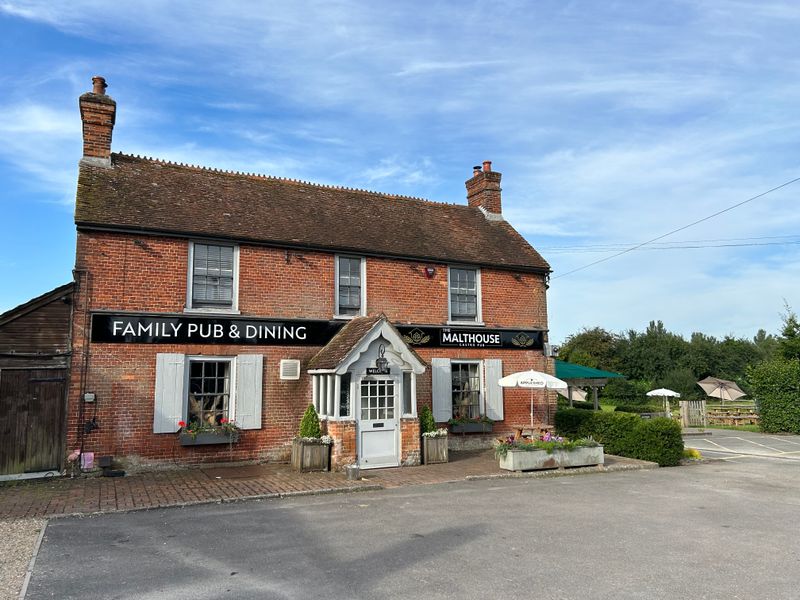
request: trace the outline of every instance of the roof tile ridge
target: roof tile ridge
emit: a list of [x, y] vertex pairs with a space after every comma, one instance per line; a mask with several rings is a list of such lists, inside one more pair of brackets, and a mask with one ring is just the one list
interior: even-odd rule
[[115, 152], [114, 154], [125, 157], [138, 159], [164, 165], [181, 167], [198, 171], [263, 180], [269, 180], [287, 183], [294, 185], [306, 185], [318, 188], [354, 192], [375, 196], [386, 199], [407, 200], [438, 206], [447, 206], [467, 208], [472, 208], [467, 205], [433, 200], [421, 197], [402, 194], [395, 194], [362, 188], [352, 187], [334, 184], [328, 184], [253, 172], [240, 171], [234, 169], [228, 170], [200, 165], [196, 165], [155, 157], [128, 154], [121, 152]]

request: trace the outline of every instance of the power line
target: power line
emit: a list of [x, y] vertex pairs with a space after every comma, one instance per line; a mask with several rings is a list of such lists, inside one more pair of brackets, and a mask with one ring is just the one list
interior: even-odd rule
[[[800, 234], [792, 235], [766, 236], [727, 238], [718, 238], [695, 240], [682, 240], [671, 242], [661, 242], [660, 245], [669, 245], [693, 243], [732, 242], [737, 241], [767, 240], [790, 239], [800, 238]], [[628, 247], [636, 242], [618, 242], [616, 243], [594, 244], [580, 244], [553, 246], [535, 246], [540, 250], [569, 250], [576, 249]]]
[[[800, 244], [800, 239], [795, 241], [773, 242], [731, 243], [717, 243], [707, 244], [699, 243], [695, 244], [681, 243], [685, 245], [670, 245], [648, 246], [635, 249], [637, 250], [661, 251], [666, 250], [702, 249], [711, 248], [737, 247], [778, 246]], [[573, 250], [568, 249], [551, 251], [550, 254], [571, 254], [594, 253], [604, 253], [617, 251], [621, 246], [617, 245], [606, 247], [577, 247]]]
[[775, 187], [712, 214], [680, 227], [647, 241], [638, 244], [607, 257], [602, 258], [552, 278], [550, 279], [558, 279], [575, 273], [625, 254], [679, 232], [723, 214], [787, 186], [800, 181], [800, 176]]

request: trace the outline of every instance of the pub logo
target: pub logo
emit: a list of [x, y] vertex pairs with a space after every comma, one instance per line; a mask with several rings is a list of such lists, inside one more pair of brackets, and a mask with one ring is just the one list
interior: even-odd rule
[[512, 337], [511, 341], [513, 345], [518, 347], [525, 348], [529, 347], [533, 345], [535, 340], [524, 332], [520, 332]]
[[415, 328], [403, 336], [403, 340], [407, 343], [411, 345], [422, 345], [428, 343], [430, 340], [430, 335], [427, 335], [425, 332], [418, 328]]

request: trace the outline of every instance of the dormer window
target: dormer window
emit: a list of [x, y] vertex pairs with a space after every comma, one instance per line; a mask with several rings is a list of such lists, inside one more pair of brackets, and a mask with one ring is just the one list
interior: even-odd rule
[[335, 316], [340, 317], [349, 317], [365, 315], [365, 261], [362, 257], [342, 256], [337, 256], [335, 278], [336, 283], [335, 298]]

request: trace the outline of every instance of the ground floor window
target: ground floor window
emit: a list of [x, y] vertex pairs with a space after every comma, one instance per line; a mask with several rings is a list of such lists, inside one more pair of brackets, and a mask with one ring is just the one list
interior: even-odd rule
[[480, 364], [476, 362], [452, 362], [451, 371], [452, 409], [453, 418], [475, 418], [480, 417], [481, 395]]
[[205, 360], [189, 359], [188, 411], [187, 422], [192, 423], [198, 422], [210, 425], [219, 425], [230, 417], [231, 364], [231, 360]]

